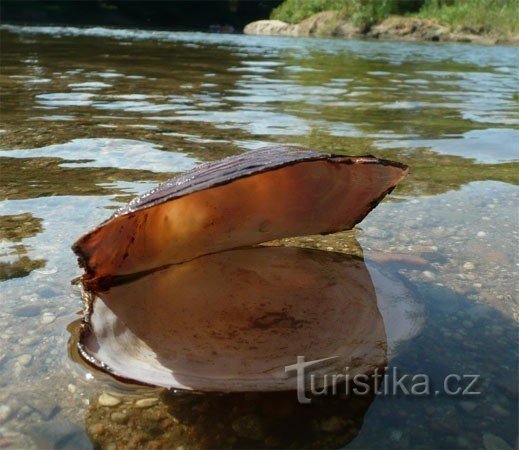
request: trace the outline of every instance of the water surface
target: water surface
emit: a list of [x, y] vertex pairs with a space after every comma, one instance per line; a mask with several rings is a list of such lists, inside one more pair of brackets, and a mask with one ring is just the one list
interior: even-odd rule
[[[517, 323], [519, 311], [515, 294], [517, 275], [518, 118], [517, 75], [519, 52], [515, 48], [387, 42], [345, 41], [90, 28], [22, 27], [5, 25], [1, 27], [0, 218], [0, 322], [0, 443], [7, 448], [90, 448], [94, 444], [107, 448], [280, 447], [289, 436], [295, 446], [366, 448], [515, 448], [517, 440]], [[160, 181], [200, 163], [272, 143], [296, 144], [344, 154], [371, 154], [409, 164], [412, 174], [355, 230], [355, 242], [351, 233], [302, 239], [297, 243], [321, 249], [363, 253], [368, 267], [403, 283], [423, 309], [423, 328], [388, 361], [402, 373], [426, 373], [438, 384], [448, 373], [480, 373], [481, 396], [375, 397], [324, 401], [305, 417], [295, 414], [294, 398], [281, 396], [179, 397], [157, 390], [124, 386], [74, 361], [66, 347], [81, 310], [79, 291], [70, 281], [81, 274], [69, 246], [78, 236], [110, 215], [112, 210]], [[103, 407], [100, 395], [108, 392], [120, 399], [118, 405]], [[286, 430], [308, 430], [304, 438]], [[142, 399], [150, 399], [148, 407], [136, 407]], [[385, 288], [373, 279], [379, 294]], [[291, 418], [300, 416], [299, 429]]]

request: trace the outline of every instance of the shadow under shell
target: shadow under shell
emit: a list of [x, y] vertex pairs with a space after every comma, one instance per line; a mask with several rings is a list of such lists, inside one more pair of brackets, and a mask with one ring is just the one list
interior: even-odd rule
[[269, 391], [297, 389], [296, 371], [285, 372], [285, 367], [295, 364], [297, 356], [304, 356], [307, 361], [330, 358], [311, 367], [316, 387], [323, 384], [324, 374], [343, 374], [347, 366], [349, 375], [372, 373], [375, 368], [386, 366], [387, 339], [373, 284], [363, 260], [342, 254], [308, 249], [280, 247], [256, 247], [228, 251], [203, 257], [156, 271], [96, 294], [80, 335], [79, 345], [82, 356], [91, 363], [121, 379], [170, 388], [212, 392]]

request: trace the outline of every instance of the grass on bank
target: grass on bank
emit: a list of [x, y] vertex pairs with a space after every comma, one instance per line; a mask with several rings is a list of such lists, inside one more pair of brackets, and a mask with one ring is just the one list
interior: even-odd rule
[[290, 23], [297, 23], [317, 13], [324, 11], [338, 11], [342, 17], [347, 18], [356, 25], [368, 27], [383, 20], [392, 14], [408, 15], [437, 20], [441, 23], [456, 28], [469, 30], [480, 33], [519, 34], [519, 0], [286, 0], [271, 12], [271, 18], [281, 20]]
[[516, 0], [457, 0], [448, 5], [435, 1], [427, 1], [419, 11], [418, 16], [424, 18], [435, 19], [439, 22], [450, 26], [456, 28], [466, 29], [478, 33], [489, 33], [496, 32], [500, 34], [506, 34], [513, 35], [519, 33], [519, 2]]
[[282, 4], [273, 10], [271, 14], [271, 18], [294, 24], [299, 22], [317, 13], [324, 11], [339, 11], [344, 18], [349, 17], [352, 22], [359, 25], [371, 24], [383, 19], [391, 13], [391, 4], [396, 3], [395, 0], [285, 0]]

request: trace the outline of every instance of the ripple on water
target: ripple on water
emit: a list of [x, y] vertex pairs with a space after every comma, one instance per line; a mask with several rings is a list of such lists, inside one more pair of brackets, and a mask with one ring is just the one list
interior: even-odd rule
[[74, 89], [87, 90], [93, 90], [111, 87], [112, 85], [107, 83], [101, 82], [84, 82], [80, 83], [71, 83], [67, 86]]
[[160, 172], [178, 172], [190, 169], [199, 161], [180, 152], [160, 150], [160, 146], [142, 141], [123, 139], [96, 138], [98, 139], [76, 139], [70, 142], [35, 149], [13, 150], [0, 150], [0, 157], [23, 158], [60, 158], [64, 161], [59, 164], [63, 167], [95, 167], [99, 168], [106, 167], [111, 167], [119, 169], [132, 169], [139, 170], [145, 167], [147, 171]]
[[486, 129], [469, 131], [458, 137], [447, 138], [443, 139], [413, 139], [407, 140], [380, 142], [376, 144], [381, 148], [396, 148], [404, 146], [410, 148], [423, 147], [442, 154], [455, 155], [474, 160], [479, 163], [502, 163], [515, 161], [519, 161], [519, 130], [508, 128], [490, 128]]
[[[81, 273], [69, 245], [81, 234], [110, 215], [114, 209], [178, 171], [185, 170], [200, 162], [269, 144], [306, 145], [332, 152], [373, 153], [410, 164], [412, 173], [387, 200], [368, 216], [355, 233], [362, 243], [352, 247], [345, 235], [312, 236], [293, 241], [305, 246], [363, 255], [386, 276], [402, 278], [424, 310], [424, 325], [391, 362], [407, 373], [425, 372], [436, 378], [449, 371], [481, 373], [484, 395], [465, 401], [454, 398], [369, 398], [367, 403], [339, 403], [336, 412], [324, 407], [303, 431], [316, 434], [324, 448], [358, 437], [348, 445], [359, 448], [482, 448], [486, 445], [514, 446], [517, 432], [516, 323], [519, 313], [513, 297], [516, 257], [511, 241], [517, 237], [515, 167], [517, 134], [517, 52], [516, 48], [232, 35], [73, 27], [21, 27], [2, 24], [2, 95], [0, 237], [0, 324], [0, 445], [10, 439], [15, 447], [89, 446], [83, 423], [95, 444], [109, 448], [114, 443], [170, 447], [193, 446], [191, 430], [204, 440], [221, 424], [221, 437], [243, 439], [251, 429], [265, 446], [284, 446], [259, 431], [279, 424], [283, 437], [292, 418], [293, 397], [279, 403], [246, 396], [229, 402], [228, 397], [174, 397], [145, 408], [134, 407], [140, 399], [159, 398], [158, 391], [119, 385], [71, 362], [66, 353], [67, 325], [77, 319], [81, 294], [69, 281]], [[110, 407], [97, 404], [101, 392], [125, 391], [120, 404]], [[372, 281], [381, 294], [385, 287], [375, 273]], [[168, 441], [167, 430], [179, 432]]]
[[75, 93], [72, 92], [68, 93], [55, 93], [39, 94], [35, 97], [39, 103], [44, 106], [51, 107], [76, 106], [87, 106], [92, 104], [92, 99], [95, 95], [88, 93]]

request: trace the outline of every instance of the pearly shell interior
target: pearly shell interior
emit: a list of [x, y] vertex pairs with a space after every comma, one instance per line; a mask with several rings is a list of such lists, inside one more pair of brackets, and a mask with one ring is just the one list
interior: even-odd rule
[[297, 356], [302, 355], [307, 360], [327, 359], [311, 367], [317, 386], [322, 382], [324, 374], [344, 373], [346, 366], [352, 376], [358, 373], [369, 373], [386, 364], [386, 332], [371, 279], [363, 260], [338, 253], [286, 247], [257, 247], [228, 251], [206, 256], [151, 273], [98, 294], [91, 306], [91, 312], [80, 336], [80, 351], [89, 362], [122, 379], [170, 388], [222, 392], [291, 390], [297, 387], [296, 372], [286, 372], [284, 367], [295, 364]]

